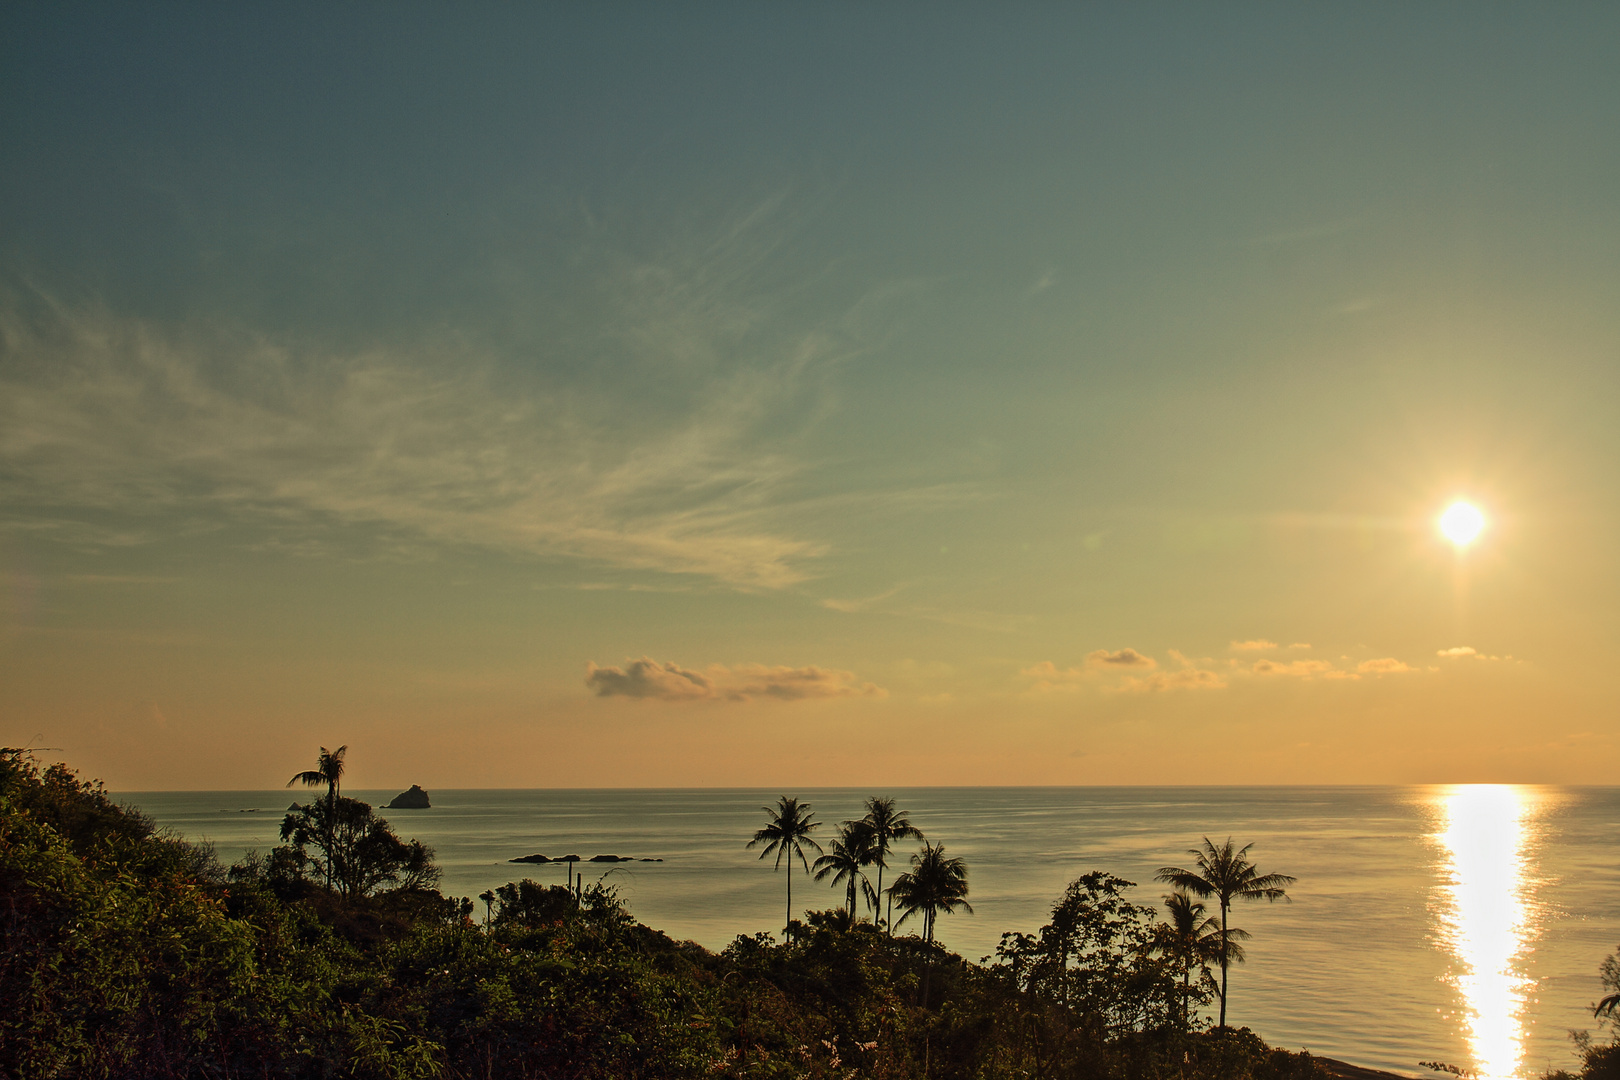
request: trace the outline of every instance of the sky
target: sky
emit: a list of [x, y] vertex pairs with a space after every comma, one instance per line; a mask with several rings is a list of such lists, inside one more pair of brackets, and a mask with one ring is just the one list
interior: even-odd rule
[[[0, 744], [41, 747], [118, 790], [270, 788], [313, 764], [318, 746], [349, 746], [347, 784], [363, 788], [1046, 784], [1607, 783], [1617, 776], [1620, 630], [1620, 7], [1592, 4], [1089, 4], [116, 5], [8, 4], [0, 9]], [[1460, 549], [1435, 524], [1457, 498], [1485, 513], [1485, 531]]]

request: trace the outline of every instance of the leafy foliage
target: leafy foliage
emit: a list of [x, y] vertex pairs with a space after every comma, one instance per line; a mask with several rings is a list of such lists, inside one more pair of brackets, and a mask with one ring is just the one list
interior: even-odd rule
[[312, 867], [329, 886], [345, 897], [367, 896], [386, 886], [415, 890], [431, 888], [438, 884], [439, 871], [432, 861], [432, 850], [417, 841], [404, 842], [363, 802], [335, 795], [297, 808], [283, 819], [280, 836], [289, 842], [299, 868]]
[[[0, 1077], [363, 1078], [827, 1078], [985, 1080], [1015, 1076], [1079, 1080], [1324, 1080], [1320, 1066], [1308, 1057], [1271, 1050], [1249, 1032], [1192, 1032], [1179, 1022], [1179, 963], [1159, 946], [1150, 912], [1127, 901], [1120, 879], [1089, 874], [1067, 890], [1041, 934], [1010, 939], [993, 965], [971, 964], [919, 936], [891, 936], [838, 912], [811, 912], [788, 945], [764, 935], [739, 938], [718, 955], [635, 923], [608, 886], [570, 890], [521, 880], [489, 892], [486, 926], [474, 922], [474, 902], [443, 897], [406, 866], [393, 876], [354, 876], [353, 852], [320, 854], [325, 817], [294, 813], [288, 845], [222, 870], [208, 852], [168, 837], [59, 765], [42, 771], [25, 752], [0, 753]], [[362, 803], [347, 807], [335, 787], [316, 804], [341, 808], [332, 833], [359, 847], [380, 823]]]

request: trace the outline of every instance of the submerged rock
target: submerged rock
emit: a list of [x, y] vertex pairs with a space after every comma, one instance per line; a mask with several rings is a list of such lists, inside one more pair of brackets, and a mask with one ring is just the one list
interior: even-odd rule
[[431, 805], [427, 794], [419, 785], [413, 785], [410, 789], [397, 795], [392, 801], [387, 804], [386, 809], [428, 809]]

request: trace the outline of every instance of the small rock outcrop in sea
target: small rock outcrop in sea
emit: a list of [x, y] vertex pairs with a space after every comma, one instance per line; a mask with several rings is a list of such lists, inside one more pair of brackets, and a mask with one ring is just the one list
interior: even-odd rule
[[386, 809], [428, 809], [431, 805], [428, 795], [419, 785], [413, 785], [410, 789], [397, 795], [392, 801], [387, 804]]
[[598, 854], [585, 861], [576, 855], [571, 855], [554, 858], [538, 853], [510, 859], [508, 863], [526, 863], [541, 864], [553, 862], [577, 862], [586, 861], [594, 863], [618, 863], [635, 861], [648, 862], [662, 862], [662, 858], [640, 858], [608, 854]]

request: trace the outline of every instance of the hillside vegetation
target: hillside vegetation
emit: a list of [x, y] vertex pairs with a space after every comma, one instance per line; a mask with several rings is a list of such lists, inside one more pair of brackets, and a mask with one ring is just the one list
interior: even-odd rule
[[209, 852], [169, 836], [60, 764], [43, 769], [26, 751], [2, 750], [0, 774], [0, 1077], [41, 1077], [542, 1077], [1075, 1078], [1121, 1080], [1317, 1080], [1326, 1073], [1310, 1056], [1271, 1049], [1249, 1031], [1208, 1030], [1197, 1017], [1212, 995], [1207, 969], [1190, 970], [1150, 911], [1124, 900], [1125, 882], [1098, 872], [1078, 879], [1054, 905], [1054, 922], [1032, 935], [1007, 935], [995, 956], [974, 964], [918, 936], [889, 936], [841, 911], [809, 913], [787, 945], [767, 935], [740, 937], [718, 954], [636, 923], [607, 887], [568, 889], [514, 881], [475, 903], [441, 896], [429, 850], [400, 840], [363, 804], [335, 797], [288, 815], [288, 845], [224, 869]]

